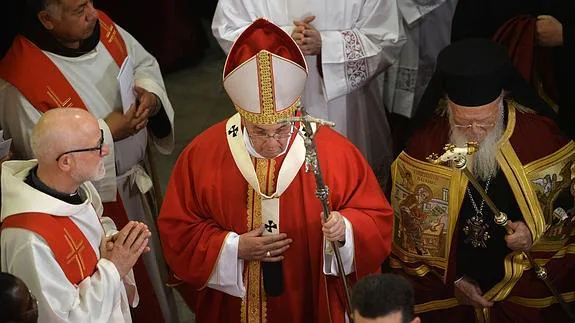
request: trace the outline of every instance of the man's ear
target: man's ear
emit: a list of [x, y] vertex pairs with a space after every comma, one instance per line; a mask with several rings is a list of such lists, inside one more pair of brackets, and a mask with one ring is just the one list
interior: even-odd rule
[[62, 171], [68, 173], [72, 166], [72, 161], [69, 155], [68, 154], [64, 154], [58, 161], [58, 166]]
[[54, 24], [55, 19], [53, 17], [48, 11], [44, 10], [41, 10], [37, 15], [38, 20], [39, 20], [46, 29], [50, 31], [54, 29], [55, 25]]
[[414, 318], [411, 322], [412, 323], [421, 323], [421, 319], [418, 317]]

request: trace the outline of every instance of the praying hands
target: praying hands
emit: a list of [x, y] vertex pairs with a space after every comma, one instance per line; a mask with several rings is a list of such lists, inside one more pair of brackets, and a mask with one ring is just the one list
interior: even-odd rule
[[292, 37], [296, 43], [302, 51], [304, 55], [318, 55], [321, 53], [322, 43], [321, 33], [310, 24], [315, 18], [315, 16], [308, 16], [301, 20], [294, 21], [295, 28], [292, 33]]
[[101, 250], [100, 249], [102, 257], [111, 261], [116, 267], [121, 278], [128, 274], [140, 256], [142, 254], [150, 251], [148, 244], [151, 233], [148, 228], [144, 223], [134, 221], [130, 221], [124, 228], [114, 235], [102, 241]]

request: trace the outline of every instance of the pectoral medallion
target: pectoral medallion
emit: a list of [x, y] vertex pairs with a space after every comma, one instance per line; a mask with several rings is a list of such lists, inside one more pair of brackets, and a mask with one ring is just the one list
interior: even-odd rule
[[483, 217], [478, 214], [466, 220], [463, 229], [464, 232], [467, 237], [464, 242], [470, 244], [475, 248], [487, 248], [487, 242], [491, 237], [488, 230], [489, 226], [485, 221]]

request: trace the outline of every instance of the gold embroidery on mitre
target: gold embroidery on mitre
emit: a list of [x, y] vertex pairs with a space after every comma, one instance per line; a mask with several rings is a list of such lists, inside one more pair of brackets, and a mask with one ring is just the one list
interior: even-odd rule
[[264, 115], [273, 115], [275, 111], [274, 97], [273, 82], [273, 75], [271, 59], [271, 55], [265, 51], [261, 51], [257, 56], [257, 61], [258, 73], [260, 85], [260, 93], [261, 101], [260, 99], [261, 110]]
[[299, 96], [292, 105], [280, 111], [276, 111], [276, 101], [274, 87], [274, 75], [272, 63], [272, 54], [264, 50], [257, 54], [257, 71], [259, 83], [260, 105], [260, 113], [253, 113], [248, 111], [235, 103], [236, 110], [248, 121], [255, 124], [273, 124], [278, 123], [279, 120], [293, 116], [299, 104]]

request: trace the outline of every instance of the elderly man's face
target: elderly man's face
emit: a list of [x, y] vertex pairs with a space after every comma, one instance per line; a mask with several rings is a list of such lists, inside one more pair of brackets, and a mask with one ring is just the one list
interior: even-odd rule
[[285, 123], [270, 125], [257, 125], [243, 120], [244, 124], [248, 133], [248, 135], [256, 152], [265, 158], [271, 159], [276, 157], [284, 151], [294, 130], [292, 123]]
[[93, 34], [98, 18], [98, 14], [93, 5], [92, 0], [60, 0], [56, 10], [49, 14], [40, 15], [40, 19], [48, 30], [66, 46], [76, 48], [79, 46], [79, 42], [88, 38]]
[[497, 124], [501, 117], [500, 110], [500, 99], [497, 100], [486, 105], [475, 107], [463, 107], [449, 101], [449, 106], [451, 110], [452, 120], [452, 127], [454, 127], [465, 135], [469, 141], [475, 141], [481, 143], [485, 137], [487, 137]]

